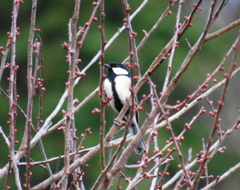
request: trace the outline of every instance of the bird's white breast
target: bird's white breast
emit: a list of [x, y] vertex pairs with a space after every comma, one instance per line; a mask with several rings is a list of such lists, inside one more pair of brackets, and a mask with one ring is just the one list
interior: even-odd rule
[[[114, 80], [115, 84], [115, 88], [118, 96], [122, 104], [124, 105], [127, 99], [128, 98], [129, 98], [131, 93], [130, 93], [129, 89], [131, 84], [131, 81], [129, 77], [127, 76], [116, 76]], [[110, 83], [109, 79], [105, 79], [104, 84], [104, 88], [108, 97], [113, 97], [113, 93], [111, 81]], [[115, 112], [119, 112], [115, 109], [115, 105], [114, 98], [112, 98], [109, 102], [111, 106], [114, 110]]]
[[107, 97], [112, 97], [112, 101], [111, 99], [109, 102], [111, 106], [114, 110], [116, 112], [118, 111], [115, 109], [113, 95], [112, 86], [110, 81], [108, 80], [110, 79], [105, 79], [104, 84], [103, 83], [104, 87], [105, 91], [106, 89], [106, 93]]
[[131, 84], [131, 81], [129, 77], [127, 76], [117, 76], [115, 79], [115, 85], [116, 91], [120, 100], [123, 105], [128, 97], [129, 98], [131, 93], [130, 93], [129, 89]]

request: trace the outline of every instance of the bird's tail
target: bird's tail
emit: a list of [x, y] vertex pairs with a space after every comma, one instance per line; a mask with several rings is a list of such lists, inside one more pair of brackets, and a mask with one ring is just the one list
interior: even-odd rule
[[[130, 132], [132, 136], [134, 136], [138, 133], [139, 129], [139, 127], [135, 117], [134, 116], [132, 123], [129, 127]], [[137, 154], [142, 154], [144, 147], [144, 142], [143, 137], [137, 146], [136, 144], [135, 151]]]

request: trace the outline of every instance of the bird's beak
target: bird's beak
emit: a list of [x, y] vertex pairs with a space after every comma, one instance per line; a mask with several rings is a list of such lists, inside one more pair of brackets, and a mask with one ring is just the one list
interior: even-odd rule
[[110, 65], [105, 63], [104, 66], [108, 68], [110, 68]]

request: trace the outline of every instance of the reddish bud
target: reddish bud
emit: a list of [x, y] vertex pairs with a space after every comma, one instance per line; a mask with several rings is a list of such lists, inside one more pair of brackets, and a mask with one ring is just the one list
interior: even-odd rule
[[190, 130], [191, 128], [189, 124], [187, 123], [184, 125], [186, 130]]
[[222, 67], [218, 69], [221, 71], [225, 71], [225, 69], [226, 68]]
[[188, 16], [185, 16], [184, 18], [185, 20], [189, 20]]
[[139, 76], [135, 76], [134, 75], [133, 80], [138, 80], [139, 78]]
[[176, 103], [178, 106], [180, 104], [180, 100], [177, 100]]
[[218, 133], [217, 131], [218, 135], [224, 135], [225, 133], [225, 131], [218, 131]]
[[126, 10], [126, 12], [129, 12], [127, 13], [131, 12], [132, 8], [131, 10], [131, 7], [127, 7]]
[[126, 66], [131, 69], [132, 67], [132, 65], [128, 62], [127, 61]]
[[87, 21], [85, 24], [85, 27], [88, 27], [89, 25], [89, 23]]
[[128, 183], [131, 181], [131, 178], [129, 177], [124, 180]]
[[164, 175], [169, 176], [171, 174], [169, 172], [165, 172]]
[[59, 130], [64, 130], [64, 127], [62, 126], [57, 129]]
[[82, 77], [86, 76], [86, 73], [79, 73], [78, 71], [77, 75], [78, 77]]
[[179, 163], [177, 167], [181, 169], [184, 167], [180, 164]]
[[61, 189], [61, 186], [60, 185], [56, 185], [55, 188], [56, 189]]
[[149, 175], [147, 172], [144, 172], [143, 175], [143, 177], [145, 177]]
[[202, 84], [202, 88], [208, 88], [208, 84], [204, 84], [203, 86]]
[[220, 101], [218, 101], [218, 103], [220, 106], [224, 106], [224, 102]]
[[81, 46], [82, 44], [82, 42], [80, 41], [78, 41], [78, 46]]
[[63, 49], [68, 51], [68, 43], [64, 42], [63, 43], [62, 45], [61, 45]]
[[229, 74], [227, 72], [226, 74], [225, 72], [224, 77], [228, 79], [229, 78]]
[[93, 2], [92, 4], [93, 6], [97, 6], [99, 4], [97, 2]]
[[153, 136], [157, 136], [159, 134], [155, 131], [154, 131], [150, 134]]
[[93, 109], [91, 113], [93, 114], [100, 113], [100, 109], [96, 108], [94, 110]]
[[209, 113], [209, 115], [214, 116], [214, 114], [211, 110]]
[[99, 19], [97, 17], [93, 17], [92, 19], [93, 21], [97, 21]]
[[109, 101], [113, 99], [113, 97], [107, 97], [108, 102]]
[[27, 189], [28, 187], [28, 185], [27, 184], [23, 184], [23, 187]]
[[87, 134], [92, 134], [92, 131], [91, 133], [90, 128], [88, 128], [85, 130]]
[[185, 139], [184, 136], [182, 136], [178, 139], [181, 141], [183, 141]]
[[182, 0], [180, 3], [181, 5], [185, 3], [185, 0]]

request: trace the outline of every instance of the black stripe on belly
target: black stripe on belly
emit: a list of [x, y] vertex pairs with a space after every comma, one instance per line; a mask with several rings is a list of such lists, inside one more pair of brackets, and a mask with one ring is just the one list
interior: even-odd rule
[[116, 91], [115, 86], [115, 81], [113, 80], [111, 80], [111, 82], [113, 94], [115, 107], [118, 112], [120, 112], [123, 106], [123, 105], [120, 100]]

